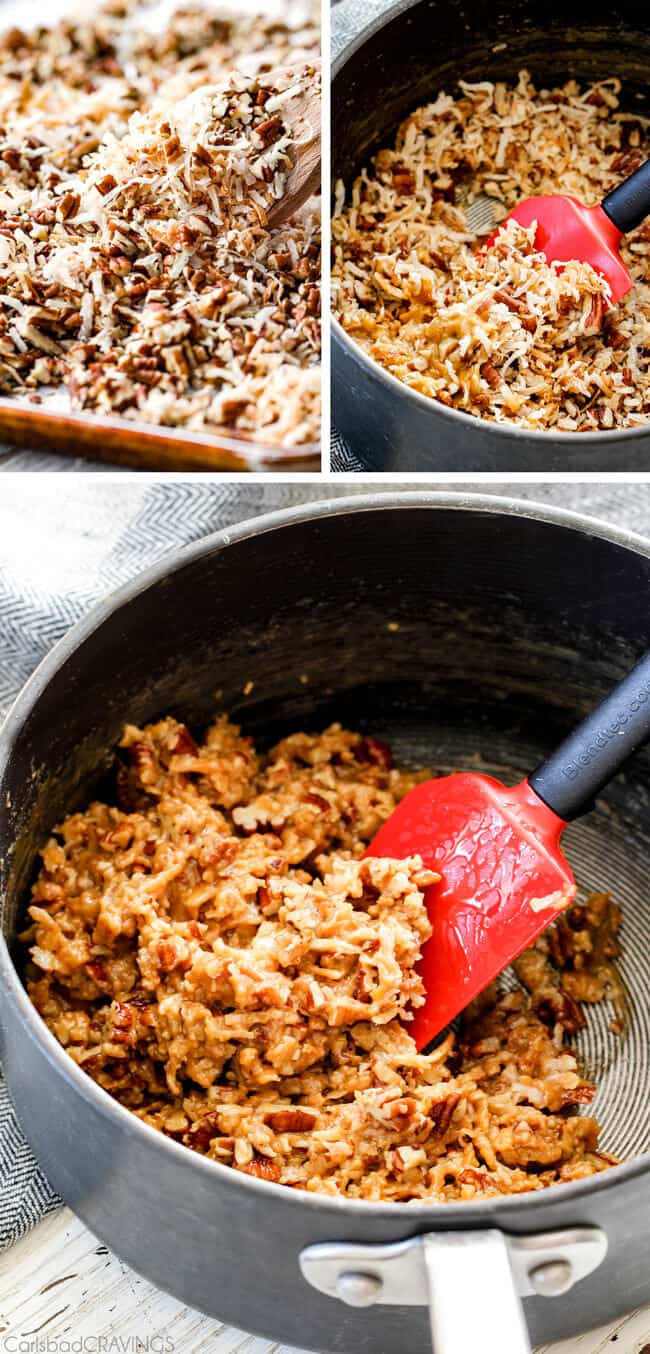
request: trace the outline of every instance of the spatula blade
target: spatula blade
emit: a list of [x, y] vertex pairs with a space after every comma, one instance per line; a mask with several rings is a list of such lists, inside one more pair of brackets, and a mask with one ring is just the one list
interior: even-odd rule
[[535, 245], [550, 262], [561, 264], [574, 260], [590, 263], [608, 282], [610, 291], [607, 307], [616, 305], [631, 288], [632, 280], [620, 256], [618, 247], [623, 236], [600, 205], [586, 207], [574, 198], [563, 195], [549, 195], [529, 198], [517, 204], [486, 243], [489, 250], [498, 240], [499, 233], [508, 220], [514, 219], [527, 228], [537, 222]]
[[428, 890], [427, 905], [433, 932], [423, 951], [420, 967], [426, 990], [426, 1004], [417, 1010], [408, 1027], [420, 1050], [438, 1033], [524, 949], [575, 898], [576, 886], [570, 868], [558, 846], [564, 823], [539, 798], [526, 782], [509, 789], [490, 777], [466, 772], [423, 783], [408, 793], [378, 833], [365, 855], [398, 858], [419, 853], [425, 865], [441, 874], [441, 881]]

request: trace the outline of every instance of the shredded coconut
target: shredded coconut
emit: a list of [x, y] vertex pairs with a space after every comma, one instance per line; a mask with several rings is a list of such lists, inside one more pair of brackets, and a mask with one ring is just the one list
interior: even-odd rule
[[562, 192], [589, 204], [597, 202], [650, 154], [647, 119], [619, 109], [619, 81], [609, 80], [582, 89], [574, 80], [557, 90], [537, 92], [525, 71], [516, 85], [462, 83], [456, 99], [442, 92], [434, 103], [418, 109], [400, 126], [393, 148], [380, 151], [347, 191], [338, 185], [334, 221], [333, 308], [345, 329], [378, 363], [415, 390], [446, 405], [489, 419], [538, 430], [585, 431], [646, 425], [650, 414], [650, 224], [646, 222], [624, 240], [621, 253], [633, 279], [633, 289], [616, 308], [607, 309], [608, 284], [588, 263], [550, 264], [534, 246], [535, 231], [509, 222], [489, 252], [468, 226], [466, 208], [482, 193], [493, 198], [496, 224], [523, 197]]
[[27, 983], [31, 999], [71, 1058], [108, 1092], [150, 1126], [234, 1169], [302, 1190], [367, 1199], [460, 1199], [525, 1192], [600, 1172], [615, 1162], [598, 1148], [598, 1123], [578, 1112], [595, 1094], [567, 1041], [585, 1022], [579, 1003], [612, 995], [619, 912], [604, 894], [575, 906], [517, 961], [518, 990], [486, 992], [433, 1053], [419, 1055], [407, 1028], [412, 1010], [424, 1001], [417, 961], [430, 932], [425, 890], [437, 879], [416, 856], [401, 861], [361, 856], [400, 798], [428, 773], [395, 769], [386, 743], [332, 726], [320, 734], [295, 733], [261, 756], [239, 729], [221, 717], [198, 743], [176, 719], [124, 731], [117, 773], [117, 806], [97, 802], [66, 819], [46, 846], [29, 910]]
[[66, 22], [30, 35], [13, 28], [0, 42], [0, 292], [24, 306], [24, 320], [13, 324], [0, 308], [0, 392], [24, 396], [40, 385], [66, 385], [73, 407], [209, 432], [217, 424], [276, 445], [295, 446], [319, 437], [320, 267], [318, 210], [312, 201], [277, 230], [267, 227], [267, 210], [283, 194], [291, 160], [291, 106], [281, 97], [290, 88], [318, 82], [316, 21], [298, 27], [257, 16], [221, 17], [197, 7], [179, 10], [162, 36], [144, 33], [129, 19], [126, 7], [114, 2], [89, 22]]

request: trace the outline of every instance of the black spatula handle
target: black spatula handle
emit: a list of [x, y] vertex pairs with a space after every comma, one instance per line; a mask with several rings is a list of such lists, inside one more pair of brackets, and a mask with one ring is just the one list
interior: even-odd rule
[[601, 206], [610, 219], [621, 232], [626, 233], [636, 228], [650, 212], [650, 158], [603, 199]]
[[589, 808], [593, 799], [626, 762], [650, 737], [650, 651], [614, 689], [597, 708], [586, 717], [553, 754], [538, 766], [529, 778], [529, 783], [542, 800], [563, 820], [570, 821]]

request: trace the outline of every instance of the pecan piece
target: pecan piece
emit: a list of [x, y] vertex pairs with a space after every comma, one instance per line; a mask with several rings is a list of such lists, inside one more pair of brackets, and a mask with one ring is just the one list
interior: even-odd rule
[[232, 426], [245, 410], [248, 403], [246, 399], [236, 398], [230, 398], [223, 401], [221, 408], [221, 414], [224, 425], [228, 426]]
[[186, 726], [182, 724], [174, 750], [174, 755], [185, 755], [198, 756], [198, 748], [196, 743]]
[[2, 153], [1, 158], [12, 170], [19, 170], [21, 163], [21, 156], [19, 151], [13, 147], [7, 147]]
[[612, 158], [611, 167], [612, 172], [626, 176], [631, 174], [637, 170], [643, 162], [644, 157], [641, 151], [628, 149], [617, 154]]
[[255, 130], [264, 147], [269, 146], [278, 136], [282, 130], [283, 126], [282, 119], [277, 115], [275, 115], [256, 126]]
[[561, 1103], [563, 1107], [581, 1104], [589, 1104], [593, 1099], [596, 1092], [596, 1087], [588, 1084], [584, 1084], [571, 1090], [563, 1090], [561, 1097]]
[[500, 384], [501, 378], [499, 373], [492, 363], [486, 360], [480, 367], [480, 374], [490, 387], [494, 389]]
[[400, 169], [393, 171], [393, 187], [400, 196], [407, 196], [415, 192], [416, 183], [414, 173]]
[[56, 214], [59, 220], [65, 220], [76, 214], [79, 208], [80, 202], [80, 195], [70, 191], [63, 194], [59, 200]]
[[200, 163], [210, 166], [212, 163], [212, 158], [208, 149], [198, 143], [193, 150], [193, 156]]
[[601, 324], [604, 312], [604, 300], [602, 296], [598, 295], [592, 298], [591, 306], [586, 319], [585, 324], [586, 329], [598, 328]]
[[115, 1001], [111, 1007], [112, 1025], [110, 1036], [111, 1042], [122, 1044], [133, 1042], [132, 1037], [135, 1030], [136, 1017], [134, 1012], [128, 1004]]
[[372, 736], [368, 736], [363, 739], [356, 749], [357, 760], [377, 765], [386, 770], [390, 770], [393, 765], [393, 755], [389, 745], [382, 740]]
[[167, 139], [164, 143], [164, 149], [166, 157], [171, 160], [177, 156], [181, 148], [181, 144], [178, 135], [174, 134]]
[[280, 1168], [276, 1161], [270, 1158], [255, 1154], [251, 1162], [247, 1165], [240, 1168], [243, 1172], [252, 1176], [274, 1182], [278, 1182], [280, 1178]]
[[471, 1184], [482, 1192], [489, 1188], [490, 1183], [487, 1174], [473, 1168], [465, 1168], [459, 1174], [457, 1178], [459, 1184]]
[[434, 1103], [429, 1109], [428, 1116], [432, 1126], [432, 1131], [435, 1135], [440, 1137], [444, 1136], [449, 1129], [454, 1112], [461, 1099], [460, 1094], [451, 1094], [443, 1099]]
[[212, 1139], [220, 1134], [218, 1111], [211, 1111], [193, 1125], [184, 1135], [183, 1140], [185, 1145], [196, 1151], [207, 1152]]
[[523, 327], [529, 332], [534, 332], [537, 326], [535, 318], [531, 315], [522, 299], [517, 297], [507, 287], [500, 289], [494, 291], [493, 299], [506, 305], [513, 313], [517, 314]]
[[568, 1034], [573, 1034], [585, 1026], [586, 1020], [577, 1003], [566, 992], [558, 990], [546, 991], [533, 1001], [532, 1008], [542, 1023], [551, 1028], [559, 1023]]
[[301, 1108], [295, 1108], [267, 1112], [263, 1120], [275, 1133], [298, 1132], [310, 1132], [314, 1127], [318, 1116], [317, 1111], [306, 1110]]
[[105, 984], [108, 980], [108, 972], [105, 965], [100, 961], [92, 961], [86, 964], [86, 971], [93, 979], [97, 984]]
[[113, 190], [117, 186], [117, 182], [113, 175], [107, 173], [96, 185], [98, 191], [104, 196]]
[[15, 26], [8, 29], [2, 36], [0, 42], [0, 46], [5, 48], [9, 51], [15, 52], [20, 48], [24, 46], [31, 46], [31, 41], [22, 30]]
[[157, 947], [157, 954], [160, 967], [163, 972], [171, 972], [176, 968], [187, 969], [191, 963], [187, 944], [180, 936], [170, 936], [169, 938], [159, 941]]

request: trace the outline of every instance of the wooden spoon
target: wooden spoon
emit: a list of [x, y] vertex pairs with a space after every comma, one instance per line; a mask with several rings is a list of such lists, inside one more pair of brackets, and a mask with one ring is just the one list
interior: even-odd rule
[[284, 194], [267, 212], [268, 226], [273, 229], [285, 223], [312, 195], [321, 189], [321, 63], [312, 62], [301, 70], [297, 67], [285, 68], [275, 73], [277, 77], [295, 76], [295, 92], [288, 97], [291, 87], [283, 93], [282, 115], [292, 133], [291, 150], [293, 164], [287, 177]]

